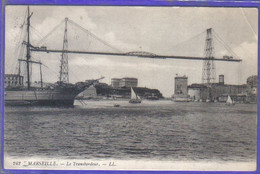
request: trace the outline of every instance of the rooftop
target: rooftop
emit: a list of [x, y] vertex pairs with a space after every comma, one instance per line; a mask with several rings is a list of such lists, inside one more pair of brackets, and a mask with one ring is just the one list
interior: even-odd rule
[[5, 74], [5, 77], [17, 77], [21, 76], [22, 77], [21, 75], [17, 74]]
[[129, 77], [124, 77], [121, 79], [133, 80], [137, 80], [137, 78]]
[[188, 77], [184, 75], [185, 76], [176, 76], [175, 79], [188, 79]]

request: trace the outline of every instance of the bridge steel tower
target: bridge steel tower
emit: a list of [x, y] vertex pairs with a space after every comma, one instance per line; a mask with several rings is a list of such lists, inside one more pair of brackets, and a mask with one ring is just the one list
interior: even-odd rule
[[[68, 57], [68, 53], [64, 52], [62, 52], [61, 58], [60, 75], [59, 79], [61, 82], [68, 83], [69, 83], [69, 74]], [[68, 47], [67, 30], [67, 26], [68, 18], [65, 18], [65, 27], [63, 43], [63, 51], [68, 51]]]
[[207, 84], [209, 84], [215, 82], [216, 76], [216, 72], [214, 60], [214, 50], [213, 41], [212, 32], [212, 28], [210, 28], [206, 30], [206, 39], [204, 52], [204, 56], [209, 59], [203, 61], [202, 78], [202, 83]]

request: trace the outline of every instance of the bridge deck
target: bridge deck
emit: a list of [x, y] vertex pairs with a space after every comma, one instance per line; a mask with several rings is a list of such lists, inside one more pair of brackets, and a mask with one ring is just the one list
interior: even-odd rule
[[64, 53], [81, 54], [85, 54], [100, 55], [119, 56], [136, 57], [141, 58], [145, 58], [164, 59], [177, 59], [196, 60], [210, 60], [219, 61], [236, 62], [240, 62], [243, 60], [241, 59], [231, 59], [215, 58], [197, 57], [182, 56], [168, 55], [145, 54], [139, 53], [141, 54], [135, 53], [136, 54], [126, 53], [122, 53], [104, 52], [98, 52], [84, 51], [80, 51], [62, 50], [49, 50], [35, 49], [31, 49], [31, 51], [39, 52], [56, 53]]

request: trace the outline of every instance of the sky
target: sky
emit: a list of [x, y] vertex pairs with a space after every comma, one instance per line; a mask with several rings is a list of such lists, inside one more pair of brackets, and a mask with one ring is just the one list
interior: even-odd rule
[[[195, 56], [204, 56], [204, 51], [207, 28], [213, 28], [214, 56], [220, 58], [225, 55], [231, 55], [223, 45], [221, 40], [243, 61], [239, 63], [215, 61], [216, 71], [216, 83], [220, 74], [225, 75], [225, 84], [245, 84], [248, 77], [257, 74], [258, 20], [258, 12], [256, 8], [234, 8], [188, 7], [130, 7], [74, 6], [31, 6], [29, 11], [33, 12], [31, 19], [31, 44], [37, 46], [46, 46], [50, 49], [62, 49], [65, 23], [61, 23], [66, 17], [80, 25], [84, 30], [68, 22], [68, 50], [111, 52], [121, 52], [142, 51], [162, 55]], [[105, 77], [101, 82], [111, 84], [111, 78], [134, 77], [138, 78], [138, 86], [159, 89], [165, 97], [170, 97], [174, 91], [174, 78], [176, 74], [188, 76], [188, 84], [201, 83], [203, 61], [174, 59], [143, 59], [132, 57], [124, 57], [78, 54], [69, 54], [69, 78], [71, 83], [84, 80]], [[21, 46], [25, 33], [24, 19], [26, 11], [26, 6], [6, 6], [5, 33], [5, 73], [18, 73], [18, 57], [23, 56]], [[47, 82], [56, 82], [59, 76], [60, 54], [42, 53], [32, 53], [32, 60], [39, 60], [44, 64], [43, 71], [43, 80]], [[39, 81], [39, 69], [33, 65], [33, 81]], [[108, 47], [94, 38], [93, 34], [116, 49]], [[55, 27], [54, 31], [50, 33]]]

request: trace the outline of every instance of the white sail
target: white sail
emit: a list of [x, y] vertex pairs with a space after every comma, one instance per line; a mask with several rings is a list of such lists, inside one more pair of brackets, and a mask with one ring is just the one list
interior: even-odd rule
[[130, 103], [141, 103], [141, 98], [137, 95], [136, 94], [132, 88], [131, 89], [131, 98], [129, 102]]
[[233, 104], [233, 102], [230, 96], [228, 94], [228, 98], [226, 102], [228, 104]]
[[131, 99], [137, 99], [137, 96], [133, 89], [131, 87]]

